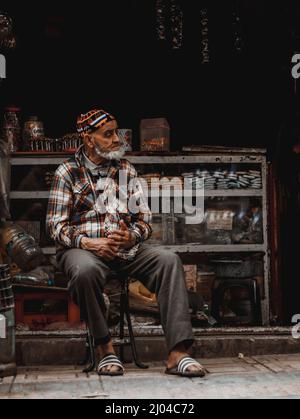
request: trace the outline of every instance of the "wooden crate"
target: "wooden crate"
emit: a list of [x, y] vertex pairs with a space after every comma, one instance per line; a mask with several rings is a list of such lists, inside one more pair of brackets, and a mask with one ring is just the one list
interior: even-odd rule
[[[67, 290], [60, 289], [62, 290], [41, 290], [26, 292], [15, 291], [15, 307], [16, 323], [20, 323], [32, 326], [38, 324], [47, 326], [52, 323], [61, 322], [67, 322], [71, 324], [76, 324], [80, 322], [80, 309], [72, 302]], [[44, 313], [32, 312], [26, 310], [26, 304], [42, 302], [44, 301], [51, 301], [61, 303], [67, 308], [63, 312], [59, 311], [59, 312]]]

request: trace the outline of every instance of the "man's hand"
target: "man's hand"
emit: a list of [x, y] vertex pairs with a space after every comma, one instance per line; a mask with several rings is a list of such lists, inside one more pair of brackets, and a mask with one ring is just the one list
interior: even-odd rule
[[133, 232], [129, 230], [127, 226], [123, 220], [121, 220], [120, 225], [120, 230], [115, 230], [109, 235], [109, 239], [112, 239], [114, 243], [122, 249], [129, 249], [133, 247], [136, 243], [136, 236]]
[[83, 250], [87, 250], [92, 252], [101, 258], [106, 261], [111, 261], [115, 259], [119, 250], [119, 246], [110, 238], [99, 238], [93, 239], [87, 238], [83, 238], [81, 241], [81, 247]]

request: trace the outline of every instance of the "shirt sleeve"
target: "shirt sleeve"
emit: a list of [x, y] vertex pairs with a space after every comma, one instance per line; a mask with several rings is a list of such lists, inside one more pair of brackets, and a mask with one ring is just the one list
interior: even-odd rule
[[47, 230], [51, 238], [56, 242], [68, 248], [80, 248], [82, 238], [87, 236], [83, 234], [75, 227], [70, 225], [70, 219], [73, 206], [73, 195], [70, 182], [66, 179], [59, 168], [55, 173], [49, 197], [46, 221]]
[[128, 177], [129, 183], [128, 187], [129, 207], [129, 211], [131, 215], [132, 225], [132, 229], [137, 237], [137, 242], [143, 242], [147, 240], [151, 237], [152, 233], [152, 229], [151, 225], [152, 219], [152, 213], [148, 205], [148, 199], [144, 192], [141, 182], [140, 182], [136, 171], [134, 167], [130, 164]]

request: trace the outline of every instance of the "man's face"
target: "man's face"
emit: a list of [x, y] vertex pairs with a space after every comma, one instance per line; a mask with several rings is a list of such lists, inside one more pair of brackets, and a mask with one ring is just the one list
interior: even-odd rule
[[120, 150], [119, 149], [121, 145], [117, 130], [118, 130], [118, 125], [116, 121], [110, 121], [101, 128], [91, 134], [92, 140], [95, 146], [99, 148], [102, 152], [108, 152]]
[[101, 128], [94, 132], [86, 136], [86, 144], [91, 151], [89, 155], [95, 159], [101, 159], [114, 160], [119, 160], [123, 157], [126, 152], [126, 145], [120, 139], [118, 135], [118, 126], [116, 121], [110, 121]]

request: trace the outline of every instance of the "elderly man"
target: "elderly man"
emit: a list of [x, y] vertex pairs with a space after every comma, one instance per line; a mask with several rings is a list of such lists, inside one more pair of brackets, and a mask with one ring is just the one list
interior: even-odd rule
[[104, 311], [103, 291], [112, 271], [125, 273], [141, 281], [149, 290], [157, 295], [162, 327], [165, 333], [169, 357], [165, 373], [183, 376], [205, 376], [204, 367], [189, 356], [188, 351], [194, 342], [188, 304], [188, 297], [181, 259], [174, 253], [144, 244], [151, 234], [151, 212], [140, 188], [130, 191], [129, 187], [127, 197], [128, 201], [135, 193], [139, 193], [139, 211], [120, 211], [120, 206], [116, 205], [117, 211], [112, 211], [108, 204], [111, 192], [116, 191], [118, 205], [123, 191], [120, 186], [120, 173], [126, 174], [128, 183], [137, 179], [137, 171], [124, 157], [126, 148], [119, 138], [117, 121], [113, 116], [103, 110], [93, 110], [77, 119], [77, 129], [83, 139], [83, 144], [74, 156], [59, 167], [55, 173], [48, 206], [47, 223], [49, 233], [56, 243], [58, 264], [69, 280], [69, 289], [74, 302], [79, 305], [83, 317], [89, 326], [96, 345], [99, 349], [101, 359], [98, 369], [99, 375], [123, 375], [124, 369], [114, 350]]

